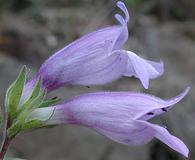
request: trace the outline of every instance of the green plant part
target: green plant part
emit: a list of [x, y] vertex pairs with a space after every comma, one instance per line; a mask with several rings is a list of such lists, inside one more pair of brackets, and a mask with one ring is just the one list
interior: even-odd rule
[[29, 115], [36, 109], [38, 108], [47, 107], [51, 105], [53, 105], [60, 101], [60, 99], [56, 98], [48, 100], [46, 98], [47, 92], [46, 90], [42, 88], [42, 83], [41, 76], [39, 79], [32, 90], [31, 92], [30, 90], [31, 95], [25, 99], [22, 97], [26, 83], [27, 73], [27, 69], [25, 65], [21, 70], [16, 80], [11, 84], [6, 93], [5, 104], [4, 109], [1, 109], [5, 112], [1, 113], [0, 111], [0, 121], [3, 127], [4, 133], [4, 139], [1, 148], [0, 160], [3, 157], [9, 145], [14, 137], [21, 132], [28, 131], [44, 127], [44, 123], [52, 116], [48, 114], [44, 119], [29, 119]]

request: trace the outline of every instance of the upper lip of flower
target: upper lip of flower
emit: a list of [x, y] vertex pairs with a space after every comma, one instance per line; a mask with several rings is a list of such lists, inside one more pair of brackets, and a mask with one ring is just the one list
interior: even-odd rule
[[150, 110], [145, 110], [145, 111], [137, 115], [134, 119], [141, 120], [147, 120], [153, 118], [155, 116], [167, 111], [172, 108], [172, 106], [176, 104], [177, 103], [186, 96], [190, 89], [190, 87], [187, 87], [182, 93], [173, 98], [166, 100], [166, 101], [159, 99], [156, 97], [154, 98], [158, 99], [158, 101], [159, 105], [155, 106], [155, 108], [147, 108]]
[[[82, 103], [83, 100], [84, 102], [86, 98], [93, 99], [98, 97], [100, 100], [101, 96], [103, 99], [111, 97], [120, 97], [124, 99], [125, 96], [128, 102], [128, 97], [133, 97], [134, 100], [138, 99], [138, 101], [143, 101], [142, 105], [132, 106], [133, 107], [129, 106], [132, 104], [125, 104], [131, 108], [126, 108], [126, 110], [131, 110], [132, 108], [133, 115], [129, 115], [131, 114], [127, 113], [128, 118], [134, 120], [146, 120], [150, 119], [171, 109], [172, 107], [186, 96], [190, 89], [190, 87], [187, 87], [183, 92], [176, 96], [170, 99], [166, 100], [161, 99], [157, 97], [153, 96], [149, 94], [140, 93], [132, 92], [100, 92], [84, 94], [80, 96], [76, 97], [64, 102], [67, 106], [74, 104], [75, 100], [80, 103]], [[119, 104], [117, 106], [118, 110], [125, 113], [123, 110], [123, 105], [122, 107], [118, 106]], [[123, 103], [123, 101], [121, 98], [121, 103]], [[87, 103], [87, 99], [86, 102], [84, 103]], [[135, 111], [135, 112], [133, 111], [134, 109]], [[130, 102], [133, 103], [135, 102]]]

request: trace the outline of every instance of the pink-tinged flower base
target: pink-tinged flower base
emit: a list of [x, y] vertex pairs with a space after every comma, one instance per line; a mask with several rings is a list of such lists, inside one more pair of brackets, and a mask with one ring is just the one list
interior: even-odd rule
[[189, 152], [187, 147], [181, 140], [176, 137], [172, 135], [164, 128], [155, 124], [150, 123], [146, 121], [156, 116], [163, 113], [169, 110], [175, 104], [181, 100], [189, 91], [189, 86], [184, 92], [177, 96], [171, 99], [167, 100], [163, 100], [157, 97], [151, 95], [139, 93], [123, 92], [107, 92], [91, 93], [82, 95], [74, 98], [70, 100], [58, 105], [45, 108], [41, 108], [37, 109], [30, 114], [29, 120], [38, 119], [42, 120], [46, 120], [45, 125], [52, 125], [64, 123], [65, 124], [73, 124], [80, 125], [92, 128], [98, 132], [119, 143], [127, 145], [141, 145], [147, 143], [155, 137], [166, 144], [173, 149], [187, 157]]

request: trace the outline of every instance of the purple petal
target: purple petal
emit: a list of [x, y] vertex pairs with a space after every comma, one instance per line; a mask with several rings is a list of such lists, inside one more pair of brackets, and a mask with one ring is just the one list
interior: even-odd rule
[[186, 157], [188, 157], [188, 155], [189, 151], [187, 147], [181, 140], [176, 137], [172, 135], [164, 128], [160, 126], [153, 124], [143, 121], [141, 122], [140, 120], [140, 123], [147, 125], [145, 126], [152, 128], [150, 129], [156, 132], [154, 136], [161, 141], [167, 145], [174, 150], [182, 154]]
[[[157, 97], [151, 95], [139, 93], [127, 92], [103, 92], [84, 94], [67, 101], [62, 104], [57, 106], [61, 113], [65, 116], [64, 121], [66, 121], [66, 113], [79, 123], [88, 124], [92, 123], [92, 118], [98, 121], [102, 121], [105, 118], [121, 120], [127, 119], [142, 120], [147, 120], [159, 114], [164, 113], [163, 108], [168, 109], [175, 104], [181, 100], [188, 92], [190, 88], [187, 88], [183, 93], [170, 100], [163, 100]], [[61, 111], [64, 110], [65, 114]]]
[[25, 101], [29, 98], [30, 98], [31, 95], [35, 86], [38, 81], [39, 77], [37, 77], [37, 78], [30, 81], [26, 84], [22, 93], [22, 94], [20, 102], [20, 106], [22, 106], [22, 103], [23, 105]]
[[115, 15], [115, 16], [120, 23], [124, 25], [126, 25], [129, 21], [129, 14], [127, 9], [124, 3], [120, 1], [118, 1], [117, 4], [118, 7], [124, 12], [125, 16], [125, 18], [124, 18], [118, 14]]
[[[109, 72], [115, 72], [115, 67], [109, 63], [113, 63], [113, 59], [111, 56], [111, 60], [105, 58], [115, 49], [120, 49], [128, 39], [128, 34], [127, 23], [129, 19], [128, 11], [125, 6], [122, 2], [118, 2], [117, 4], [122, 10], [125, 14], [125, 20], [124, 18], [125, 23], [105, 28], [99, 30], [86, 35], [70, 44], [56, 53], [52, 56], [43, 64], [39, 70], [38, 74], [36, 75], [32, 81], [36, 81], [37, 77], [41, 76], [43, 80], [43, 86], [49, 90], [52, 90], [64, 85], [69, 84], [87, 84], [87, 85], [94, 84], [101, 84], [109, 82], [117, 78], [111, 78], [111, 80], [102, 80], [96, 80], [96, 75], [93, 79], [88, 77], [93, 77], [87, 75], [89, 72], [93, 74], [94, 72], [98, 72], [102, 70], [106, 67], [106, 62], [108, 62], [107, 67], [111, 66], [111, 68], [103, 72], [107, 74]], [[87, 80], [83, 80], [83, 76], [90, 79], [88, 84]], [[103, 65], [100, 64], [100, 60], [103, 60]], [[101, 73], [97, 76], [103, 76]], [[122, 74], [120, 71], [120, 76]], [[116, 71], [120, 69], [116, 69]], [[91, 69], [91, 71], [88, 70]], [[119, 78], [119, 76], [116, 77]], [[81, 81], [81, 83], [78, 82]]]
[[148, 89], [149, 83], [149, 79], [153, 79], [162, 75], [164, 66], [162, 62], [159, 63], [151, 61], [146, 60], [138, 56], [134, 53], [129, 51], [121, 51], [124, 52], [127, 56], [128, 60], [127, 69], [126, 67], [126, 72], [123, 74], [126, 76], [134, 76], [140, 79], [140, 80], [145, 88]]
[[186, 146], [177, 138], [171, 135], [163, 128], [159, 126], [148, 123], [143, 119], [152, 118], [148, 116], [149, 113], [153, 113], [152, 117], [158, 114], [163, 113], [162, 109], [173, 105], [182, 99], [186, 95], [190, 88], [187, 88], [183, 93], [167, 101], [150, 95], [138, 93], [122, 92], [104, 92], [85, 94], [74, 98], [59, 105], [54, 106], [45, 108], [40, 108], [33, 111], [28, 119], [29, 120], [39, 119], [40, 120], [48, 119], [45, 123], [46, 125], [61, 124], [61, 123], [68, 124], [73, 124], [80, 125], [92, 128], [104, 135], [108, 137], [117, 142], [128, 145], [139, 145], [144, 144], [150, 141], [154, 136], [175, 150], [186, 156], [188, 151]]
[[78, 70], [80, 68], [83, 72], [77, 74], [78, 77], [73, 80], [72, 80], [71, 84], [88, 85], [92, 85], [103, 84], [114, 81], [115, 80], [123, 76], [123, 74], [125, 70], [126, 63], [124, 62], [124, 58], [119, 55], [115, 54], [108, 57], [105, 57], [99, 58], [89, 61], [82, 65], [81, 64], [79, 68], [77, 67], [75, 66], [74, 68]]
[[158, 62], [150, 61], [151, 60], [147, 60], [145, 61], [151, 65], [151, 66], [155, 68], [155, 70], [159, 73], [157, 74], [153, 74], [153, 77], [152, 75], [151, 73], [151, 78], [153, 79], [159, 77], [157, 76], [161, 76], [164, 72], [164, 65], [162, 61]]
[[39, 70], [37, 75], [28, 83], [26, 88], [29, 88], [28, 85], [32, 87], [32, 86], [38, 79], [38, 77], [42, 77], [43, 81], [42, 87], [50, 91], [56, 89], [64, 85], [76, 84], [81, 85], [96, 85], [105, 84], [113, 81], [123, 76], [134, 76], [140, 79], [146, 89], [149, 84], [149, 79], [155, 78], [159, 76], [163, 73], [163, 64], [142, 59], [132, 52], [128, 51], [123, 51], [119, 50], [127, 40], [128, 38], [127, 22], [129, 21], [129, 15], [126, 7], [122, 2], [118, 2], [117, 5], [125, 14], [125, 18], [118, 16], [122, 24], [120, 25], [105, 28], [89, 34], [77, 40], [61, 50], [52, 56], [43, 64]]
[[[104, 53], [107, 48], [106, 43], [105, 46], [100, 47], [92, 51], [91, 49], [91, 54], [86, 57], [72, 57], [72, 58], [65, 61], [60, 65], [48, 66], [48, 70], [44, 70], [46, 71], [38, 74], [39, 75], [43, 78], [43, 86], [49, 90], [49, 91], [59, 87], [63, 85], [71, 84], [86, 85], [95, 85], [104, 84], [110, 82], [119, 78], [122, 77], [124, 72], [125, 72], [126, 66], [126, 62], [125, 57], [124, 57], [119, 54], [108, 55], [100, 56], [96, 56], [97, 54], [101, 55], [100, 54]], [[37, 76], [27, 84], [28, 87], [28, 85], [32, 86], [31, 82], [32, 83], [34, 84], [34, 80], [35, 81], [39, 80]], [[95, 54], [94, 56], [92, 55]]]
[[[108, 42], [102, 43], [102, 47], [98, 47], [94, 52], [95, 56], [92, 56], [93, 54], [92, 50], [91, 53], [88, 57], [75, 57], [70, 59], [70, 61], [67, 59], [66, 63], [62, 63], [63, 67], [57, 65], [52, 67], [52, 65], [50, 71], [41, 73], [41, 75], [43, 78], [43, 86], [46, 86], [47, 89], [50, 90], [57, 88], [63, 85], [71, 84], [86, 85], [95, 85], [104, 84], [115, 80], [123, 76], [123, 75], [131, 77], [132, 76], [138, 77], [142, 82], [145, 88], [147, 88], [149, 84], [149, 79], [162, 75], [163, 65], [164, 64], [145, 60], [139, 57], [135, 53], [128, 51], [122, 51], [120, 50], [112, 52], [110, 55], [100, 56], [95, 57], [99, 52], [99, 56], [106, 51], [109, 47], [109, 43]], [[35, 81], [39, 79], [36, 77], [29, 83], [29, 85]], [[64, 68], [66, 68], [66, 73], [64, 69]]]
[[151, 130], [151, 128], [141, 123], [137, 123], [139, 122], [132, 120], [120, 121], [114, 120], [111, 122], [104, 122], [102, 123], [97, 126], [93, 127], [96, 131], [109, 138], [116, 142], [126, 145], [131, 146], [143, 145], [147, 143], [153, 139], [155, 132], [154, 130]]
[[187, 87], [185, 91], [177, 96], [168, 100], [164, 100], [154, 96], [147, 94], [131, 92], [103, 92], [84, 94], [80, 96], [74, 98], [62, 104], [57, 106], [58, 110], [60, 109], [61, 117], [66, 116], [63, 118], [65, 123], [67, 117], [66, 114], [71, 115], [73, 121], [79, 123], [88, 124], [92, 123], [92, 119], [95, 119], [99, 121], [105, 118], [116, 119], [120, 120], [121, 118], [139, 120], [147, 120], [152, 118], [157, 115], [164, 113], [170, 109], [177, 103], [186, 96], [189, 91], [190, 87]]
[[128, 29], [127, 24], [129, 21], [129, 14], [127, 9], [124, 3], [120, 1], [118, 1], [117, 4], [118, 7], [122, 10], [125, 15], [125, 18], [124, 18], [120, 15], [119, 14], [115, 14], [115, 17], [124, 28], [123, 29], [120, 35], [117, 39], [115, 44], [113, 48], [113, 50], [118, 49], [120, 49], [128, 39]]
[[155, 116], [163, 113], [166, 112], [172, 108], [173, 106], [174, 105], [183, 99], [188, 93], [190, 89], [190, 87], [187, 87], [182, 93], [170, 99], [166, 100], [159, 99], [156, 97], [157, 102], [158, 100], [159, 105], [158, 105], [154, 108], [147, 108], [150, 110], [146, 110], [144, 114], [144, 112], [140, 113], [140, 115], [137, 115], [136, 119], [147, 120], [153, 118]]
[[[187, 88], [183, 93], [170, 100], [163, 100], [157, 97], [151, 95], [139, 93], [127, 92], [104, 92], [84, 94], [80, 96], [74, 98], [61, 104], [56, 106], [57, 110], [61, 115], [60, 117], [64, 117], [62, 122], [69, 122], [70, 119], [75, 122], [92, 126], [94, 125], [93, 119], [95, 121], [103, 121], [108, 119], [113, 120], [111, 119], [115, 119], [118, 121], [125, 121], [129, 119], [136, 120], [146, 120], [151, 118], [159, 114], [164, 113], [163, 108], [170, 109], [166, 108], [173, 105], [182, 99], [188, 92], [189, 88]], [[148, 114], [153, 112], [153, 115]]]
[[[52, 90], [66, 84], [71, 84], [71, 82], [77, 79], [80, 75], [81, 74], [86, 74], [84, 64], [89, 63], [106, 56], [110, 53], [107, 51], [109, 51], [113, 44], [113, 43], [119, 35], [121, 31], [121, 27], [119, 27], [115, 26], [108, 29], [101, 30], [93, 33], [82, 38], [74, 42], [58, 52], [48, 59], [41, 67], [38, 73], [38, 76], [42, 76], [43, 80], [43, 84], [48, 90]], [[93, 63], [93, 65], [89, 67], [92, 68], [97, 63]]]
[[[112, 118], [118, 118], [120, 119], [121, 117], [134, 119], [138, 119], [147, 120], [165, 112], [165, 110], [167, 111], [172, 108], [170, 107], [177, 103], [186, 96], [186, 95], [189, 91], [190, 87], [187, 87], [185, 91], [179, 95], [175, 97], [168, 100], [164, 100], [159, 98], [152, 95], [140, 93], [130, 92], [106, 92], [92, 93], [86, 94], [76, 97], [69, 101], [64, 103], [68, 106], [75, 106], [73, 107], [67, 107], [67, 110], [74, 113], [74, 110], [76, 113], [78, 109], [80, 113], [82, 115], [85, 117], [85, 114], [92, 111], [97, 113], [102, 114], [108, 117], [109, 116]], [[95, 115], [90, 115], [93, 116], [97, 116]]]
[[48, 107], [44, 108], [39, 108], [33, 111], [27, 119], [26, 121], [37, 120], [42, 120], [46, 121], [45, 125], [53, 125], [65, 123], [66, 124], [77, 124], [92, 128], [111, 139], [119, 143], [127, 145], [142, 145], [147, 143], [154, 137], [155, 131], [150, 129], [152, 128], [151, 127], [132, 119], [124, 117], [121, 116], [121, 118], [115, 117], [109, 117], [107, 113], [102, 113], [95, 111], [83, 111], [82, 108], [84, 107], [78, 108], [78, 111], [74, 111], [74, 115], [71, 111], [68, 111], [66, 107], [69, 107], [65, 105], [63, 107], [61, 106]]
[[[172, 135], [164, 128], [154, 124], [149, 123], [145, 121], [139, 120], [132, 120], [131, 118], [123, 117], [122, 114], [120, 118], [118, 117], [111, 117], [106, 113], [102, 113], [95, 111], [91, 110], [84, 113], [82, 108], [85, 106], [78, 108], [78, 111], [74, 111], [74, 115], [70, 110], [67, 110], [68, 105], [62, 106], [64, 107], [58, 106], [53, 107], [41, 108], [37, 109], [31, 113], [30, 117], [28, 117], [27, 121], [37, 119], [46, 121], [46, 125], [54, 125], [63, 123], [68, 124], [75, 124], [84, 126], [89, 127], [94, 129], [98, 132], [114, 141], [128, 146], [143, 145], [149, 142], [155, 137], [176, 151], [182, 154], [187, 157], [189, 151], [185, 144], [181, 140], [176, 137]], [[120, 114], [120, 112], [117, 113]], [[73, 107], [75, 106], [70, 106]]]
[[113, 121], [111, 122], [107, 122], [94, 127], [95, 130], [109, 138], [119, 143], [124, 144], [129, 146], [136, 145], [143, 145], [147, 143], [153, 139], [155, 137], [167, 145], [174, 150], [182, 154], [187, 157], [188, 157], [188, 155], [189, 151], [187, 147], [181, 140], [176, 137], [172, 135], [164, 128], [160, 126], [144, 121], [138, 120], [132, 121], [128, 120], [130, 121], [118, 122]]

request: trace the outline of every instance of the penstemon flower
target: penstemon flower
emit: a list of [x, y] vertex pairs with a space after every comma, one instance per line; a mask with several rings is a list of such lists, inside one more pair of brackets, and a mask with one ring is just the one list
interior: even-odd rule
[[155, 137], [166, 144], [173, 149], [187, 157], [189, 152], [187, 147], [181, 140], [176, 137], [172, 135], [164, 128], [155, 124], [150, 123], [146, 121], [156, 116], [163, 113], [169, 110], [175, 104], [181, 100], [189, 91], [189, 86], [184, 92], [177, 96], [171, 99], [167, 100], [163, 100], [157, 97], [145, 94], [138, 93], [124, 92], [107, 92], [91, 93], [82, 95], [74, 98], [70, 100], [58, 105], [45, 108], [39, 108], [33, 111], [26, 120], [28, 122], [35, 120], [45, 121], [44, 125], [69, 124], [73, 124], [80, 125], [92, 128], [98, 132], [119, 143], [127, 145], [140, 145], [144, 144], [148, 142]]
[[189, 151], [185, 144], [179, 139], [171, 134], [163, 127], [147, 122], [150, 119], [169, 110], [175, 104], [181, 100], [189, 92], [189, 87], [181, 94], [169, 100], [163, 100], [155, 96], [140, 93], [122, 92], [104, 92], [84, 94], [60, 104], [56, 105], [59, 99], [55, 99], [46, 100], [47, 93], [64, 85], [98, 85], [107, 83], [115, 80], [123, 76], [129, 77], [134, 76], [139, 79], [145, 88], [148, 88], [150, 79], [153, 79], [163, 74], [163, 63], [146, 60], [142, 58], [130, 51], [123, 50], [122, 47], [128, 39], [128, 31], [127, 24], [129, 20], [129, 14], [125, 5], [120, 1], [116, 4], [124, 12], [125, 18], [118, 14], [114, 15], [120, 24], [98, 30], [87, 35], [73, 42], [50, 57], [40, 68], [36, 75], [29, 81], [27, 81], [27, 70], [24, 66], [17, 79], [8, 89], [6, 93], [3, 117], [0, 116], [0, 123], [3, 122], [4, 136], [0, 154], [0, 160], [4, 158], [7, 149], [12, 140], [21, 132], [32, 130], [52, 125], [65, 124], [73, 124], [80, 125], [95, 129], [98, 132], [119, 143], [127, 145], [141, 145], [146, 143], [155, 137], [166, 144], [173, 149], [187, 157]]
[[42, 77], [42, 87], [50, 91], [64, 85], [74, 84], [81, 85], [98, 85], [107, 83], [115, 80], [123, 76], [129, 77], [134, 76], [140, 79], [144, 87], [148, 89], [149, 83], [149, 79], [153, 79], [163, 74], [163, 62], [155, 62], [143, 59], [134, 53], [130, 51], [123, 50], [121, 49], [124, 44], [128, 39], [128, 31], [127, 24], [129, 20], [129, 15], [128, 11], [126, 7], [123, 2], [118, 1], [117, 6], [125, 13], [125, 18], [118, 14], [114, 15], [120, 24], [109, 27], [101, 29], [86, 35], [70, 44], [53, 55], [47, 60], [43, 64], [40, 68], [38, 72], [32, 80], [27, 84], [25, 93], [31, 91], [36, 82], [39, 77]]

